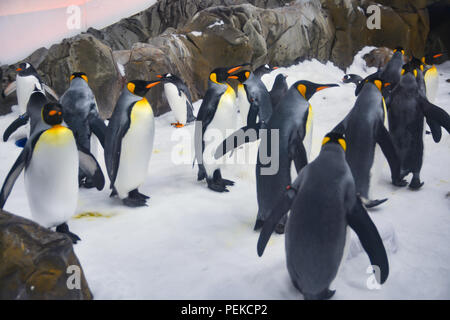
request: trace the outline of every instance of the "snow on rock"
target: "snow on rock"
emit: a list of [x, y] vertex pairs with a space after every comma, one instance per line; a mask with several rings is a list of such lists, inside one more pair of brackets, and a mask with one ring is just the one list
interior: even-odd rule
[[[302, 295], [292, 286], [286, 267], [283, 236], [273, 234], [262, 258], [257, 257], [256, 248], [258, 234], [252, 230], [257, 211], [254, 162], [256, 145], [249, 151], [254, 163], [232, 165], [223, 169], [223, 176], [236, 182], [229, 193], [216, 193], [207, 189], [205, 181], [197, 182], [197, 167], [192, 168], [194, 126], [190, 125], [176, 130], [169, 124], [175, 120], [171, 112], [157, 118], [154, 149], [146, 180], [140, 191], [151, 196], [148, 207], [133, 209], [125, 207], [116, 199], [109, 198], [108, 180], [104, 191], [80, 190], [77, 214], [69, 223], [71, 230], [80, 236], [82, 241], [75, 245], [75, 251], [84, 269], [90, 287], [96, 299], [301, 299]], [[388, 162], [381, 156], [377, 156], [372, 181], [372, 191], [377, 198], [388, 197], [388, 201], [369, 212], [380, 233], [386, 247], [390, 264], [390, 277], [379, 290], [368, 285], [371, 275], [367, 272], [370, 262], [354, 233], [348, 256], [335, 282], [337, 291], [333, 299], [450, 299], [450, 199], [446, 196], [449, 191], [450, 135], [444, 131], [440, 144], [434, 143], [430, 134], [424, 137], [425, 148], [422, 178], [426, 183], [419, 192], [391, 186]], [[289, 85], [301, 79], [322, 83], [337, 83], [341, 86], [320, 91], [310, 100], [314, 114], [314, 125], [312, 159], [318, 154], [322, 137], [344, 118], [355, 102], [354, 85], [341, 83], [344, 72], [331, 63], [324, 64], [312, 59], [288, 68], [281, 68], [263, 77], [263, 81], [270, 89], [277, 73], [286, 74]], [[4, 209], [30, 219], [22, 175], [17, 181]], [[17, 134], [1, 145], [0, 162], [0, 181], [4, 180], [20, 151], [13, 143], [20, 136]], [[440, 84], [436, 104], [450, 112], [450, 83], [444, 81], [450, 77], [450, 62], [437, 66], [440, 76]], [[353, 64], [347, 71], [365, 76], [370, 73], [361, 62], [361, 56], [372, 48], [366, 48], [356, 56]], [[19, 114], [15, 108], [13, 113], [0, 118], [0, 130], [4, 130]], [[253, 147], [236, 150], [236, 156], [241, 157]], [[202, 101], [194, 103], [196, 113]], [[99, 162], [104, 170], [104, 161], [101, 156]]]

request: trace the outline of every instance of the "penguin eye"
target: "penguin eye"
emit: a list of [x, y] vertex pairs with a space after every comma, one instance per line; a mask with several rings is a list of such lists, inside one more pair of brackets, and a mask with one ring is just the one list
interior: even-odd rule
[[82, 75], [81, 77], [87, 82], [88, 82], [88, 79], [86, 75]]
[[127, 85], [127, 89], [132, 93], [134, 93], [135, 88], [135, 84], [131, 82], [130, 81]]
[[340, 144], [344, 151], [346, 151], [346, 142], [345, 140], [341, 138], [342, 139], [338, 139], [338, 143]]

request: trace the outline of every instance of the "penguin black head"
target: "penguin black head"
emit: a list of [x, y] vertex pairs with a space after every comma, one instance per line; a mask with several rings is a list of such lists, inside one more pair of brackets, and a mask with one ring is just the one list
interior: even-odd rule
[[405, 53], [404, 49], [400, 46], [396, 47], [393, 51], [395, 55], [396, 52], [402, 53], [400, 54], [405, 55]]
[[329, 88], [332, 87], [336, 87], [340, 85], [336, 84], [318, 84], [305, 80], [301, 80], [294, 83], [294, 85], [301, 95], [307, 100], [308, 100], [317, 92], [323, 89]]
[[30, 68], [31, 66], [32, 68], [32, 65], [26, 62], [22, 63], [20, 63], [17, 69], [15, 70], [19, 72], [24, 71]]
[[132, 93], [138, 96], [144, 97], [150, 88], [160, 83], [161, 82], [160, 80], [152, 81], [136, 80], [132, 80], [134, 81], [129, 81], [127, 84], [127, 89]]
[[180, 79], [176, 75], [169, 73], [164, 73], [166, 74], [158, 75], [156, 76], [160, 79], [162, 80], [160, 81], [175, 82]]
[[248, 64], [243, 64], [230, 68], [217, 68], [215, 69], [210, 73], [209, 80], [215, 83], [221, 84], [225, 83], [227, 79], [231, 77], [232, 78], [236, 79], [238, 77], [234, 76], [230, 76], [230, 74], [235, 72], [243, 67]]
[[36, 70], [34, 68], [31, 64], [27, 62], [23, 62], [22, 64], [21, 62], [16, 70], [21, 76], [26, 76], [34, 74], [37, 74]]
[[48, 103], [43, 106], [42, 111], [42, 118], [45, 123], [52, 126], [61, 124], [63, 120], [62, 107], [59, 103]]
[[420, 59], [413, 57], [411, 60], [402, 67], [401, 73], [402, 77], [405, 73], [411, 72], [416, 78], [418, 70], [424, 71], [424, 65]]
[[438, 53], [436, 54], [429, 54], [423, 57], [422, 56], [421, 62], [424, 64], [431, 65], [442, 62], [447, 59], [447, 54], [445, 53]]
[[243, 70], [231, 76], [229, 76], [229, 78], [236, 79], [241, 83], [245, 82], [250, 76], [251, 72], [247, 70]]
[[353, 83], [358, 84], [362, 79], [359, 75], [353, 74], [345, 74], [342, 79], [342, 82], [347, 83]]
[[256, 68], [254, 72], [258, 74], [263, 75], [269, 73], [274, 70], [278, 69], [278, 67], [272, 66], [268, 64], [263, 64], [265, 65], [262, 65], [257, 68]]
[[343, 149], [345, 152], [346, 150], [346, 141], [344, 135], [340, 133], [336, 132], [329, 132], [324, 138], [322, 142], [322, 146], [326, 145], [328, 143], [336, 143], [340, 145]]
[[71, 81], [76, 78], [80, 78], [86, 81], [87, 82], [88, 82], [88, 78], [86, 74], [83, 72], [74, 72], [70, 77], [70, 81]]

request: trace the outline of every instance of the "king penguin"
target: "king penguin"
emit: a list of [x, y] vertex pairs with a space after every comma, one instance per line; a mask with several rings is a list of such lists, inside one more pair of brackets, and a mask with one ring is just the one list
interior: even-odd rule
[[260, 79], [261, 79], [262, 76], [271, 72], [274, 70], [278, 69], [278, 67], [267, 64], [264, 64], [258, 67], [254, 70], [253, 74]]
[[429, 102], [434, 103], [438, 89], [439, 79], [439, 75], [436, 67], [434, 64], [435, 60], [442, 56], [442, 54], [436, 54], [430, 56], [422, 57], [421, 61], [423, 65], [421, 69], [424, 74], [424, 78], [426, 89], [426, 95]]
[[146, 179], [147, 175], [148, 167], [153, 148], [155, 128], [155, 122], [152, 108], [145, 96], [149, 89], [162, 81], [151, 81], [135, 80], [127, 83], [127, 86], [123, 90], [117, 102], [107, 128], [105, 140], [105, 162], [111, 184], [110, 187], [113, 190], [111, 196], [117, 195], [126, 206], [134, 207], [145, 206], [149, 197], [139, 192], [138, 189]]
[[[92, 136], [92, 131], [104, 147], [104, 142], [106, 130], [106, 126], [101, 118], [100, 118], [96, 101], [94, 94], [89, 86], [87, 75], [83, 72], [74, 72], [70, 77], [70, 86], [61, 97], [59, 101], [63, 108], [64, 118], [65, 121], [74, 134], [77, 144], [90, 151], [95, 155], [98, 147], [96, 138]], [[91, 180], [80, 170], [80, 175], [79, 180], [81, 186], [88, 188], [94, 187]]]
[[177, 76], [169, 73], [164, 74], [156, 76], [163, 82], [164, 88], [164, 92], [170, 107], [174, 114], [175, 118], [177, 122], [172, 124], [175, 128], [180, 128], [191, 122], [195, 120], [195, 117], [193, 113], [194, 109], [193, 108], [191, 96], [189, 91], [187, 87], [183, 81]]
[[75, 139], [71, 130], [62, 125], [63, 117], [62, 106], [56, 103], [47, 103], [42, 109], [42, 126], [32, 134], [6, 178], [0, 193], [0, 208], [3, 208], [15, 182], [23, 169], [25, 169], [25, 184], [27, 196], [33, 220], [47, 228], [56, 227], [56, 231], [67, 234], [74, 244], [81, 238], [69, 231], [67, 222], [76, 210], [78, 198], [78, 172], [79, 166], [90, 175], [94, 184], [99, 190], [103, 189], [105, 181], [103, 174], [95, 158], [86, 150], [77, 147]]
[[423, 84], [421, 89], [420, 83], [424, 83], [423, 75], [420, 69], [415, 69], [411, 70], [405, 69], [399, 84], [393, 90], [389, 102], [389, 107], [388, 111], [389, 119], [389, 131], [400, 159], [401, 169], [401, 176], [405, 176], [411, 172], [413, 175], [409, 187], [412, 189], [419, 189], [424, 184], [420, 179], [420, 173], [423, 161], [423, 150], [424, 149], [423, 138], [424, 117], [429, 125], [434, 141], [439, 142], [442, 134], [441, 127], [444, 127], [450, 133], [450, 117], [446, 111], [429, 102], [423, 91]]
[[[241, 128], [225, 139], [217, 149], [214, 156], [217, 159], [244, 143], [256, 141], [261, 136], [261, 142], [259, 147], [256, 168], [256, 176], [258, 211], [254, 230], [259, 230], [267, 219], [269, 210], [273, 207], [274, 201], [287, 185], [291, 183], [291, 165], [293, 161], [298, 172], [308, 163], [308, 153], [305, 144], [311, 146], [313, 112], [309, 100], [315, 93], [323, 89], [338, 86], [337, 84], [317, 84], [302, 79], [293, 84], [278, 105], [277, 112], [273, 114], [264, 130], [252, 130], [248, 127]], [[284, 233], [284, 218], [276, 229], [277, 233]], [[272, 159], [266, 159], [271, 155]]]
[[386, 281], [389, 273], [389, 263], [385, 248], [376, 227], [369, 216], [356, 193], [353, 177], [345, 158], [346, 142], [344, 136], [339, 133], [331, 132], [324, 137], [321, 152], [315, 160], [303, 168], [292, 185], [286, 185], [281, 193], [275, 200], [260, 234], [257, 245], [257, 254], [261, 256], [272, 233], [280, 220], [290, 209], [290, 214], [286, 224], [285, 243], [286, 261], [288, 272], [294, 287], [302, 293], [305, 299], [330, 299], [336, 292], [329, 289], [330, 285], [338, 274], [341, 265], [346, 258], [350, 237], [349, 227], [355, 231], [359, 238], [364, 249], [369, 257], [371, 264], [378, 266], [380, 272], [376, 279], [381, 285]]
[[[198, 164], [198, 182], [206, 178], [208, 188], [217, 192], [228, 192], [227, 186], [233, 185], [235, 182], [222, 178], [221, 173], [221, 165], [213, 156], [215, 150], [217, 146], [227, 134], [227, 130], [234, 130], [236, 121], [235, 119], [236, 109], [236, 95], [234, 90], [226, 81], [231, 77], [237, 80], [237, 76], [230, 75], [234, 72], [242, 68], [242, 65], [231, 68], [216, 68], [210, 73], [208, 83], [208, 88], [197, 115], [197, 120], [195, 124], [195, 158]], [[218, 137], [221, 140], [217, 141]]]
[[31, 94], [35, 90], [36, 86], [39, 89], [47, 92], [57, 100], [58, 100], [58, 96], [51, 88], [44, 84], [42, 80], [33, 66], [29, 62], [25, 62], [20, 64], [16, 70], [18, 72], [16, 76], [16, 80], [7, 86], [2, 93], [3, 96], [7, 96], [16, 90], [19, 109], [22, 114], [26, 112], [27, 104]]

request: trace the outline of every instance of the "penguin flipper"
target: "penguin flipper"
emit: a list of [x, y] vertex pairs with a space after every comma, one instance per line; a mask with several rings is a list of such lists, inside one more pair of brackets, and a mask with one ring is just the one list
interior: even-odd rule
[[16, 91], [16, 81], [12, 81], [14, 82], [9, 83], [7, 87], [2, 91], [2, 97], [5, 98], [13, 92]]
[[13, 133], [20, 127], [26, 124], [29, 120], [29, 116], [27, 113], [23, 113], [25, 114], [20, 115], [17, 119], [12, 122], [5, 131], [3, 135], [3, 141], [6, 142]]
[[297, 190], [290, 186], [288, 186], [274, 206], [270, 211], [267, 219], [264, 223], [258, 240], [257, 246], [257, 250], [258, 256], [262, 256], [262, 255], [269, 240], [278, 223], [281, 219], [290, 209], [292, 203], [296, 195]]
[[106, 139], [105, 137], [105, 162], [110, 180], [111, 189], [114, 185], [117, 174], [119, 166], [122, 142], [124, 136], [128, 130], [130, 125], [130, 121], [129, 118], [123, 119], [120, 124], [114, 125], [111, 118], [110, 122], [108, 126], [108, 134]]
[[105, 148], [105, 140], [106, 132], [107, 128], [103, 120], [98, 117], [98, 115], [91, 115], [89, 119], [89, 124], [91, 128], [93, 133], [96, 135], [100, 142], [103, 148]]
[[91, 178], [95, 187], [99, 190], [103, 190], [105, 183], [105, 179], [102, 171], [97, 161], [93, 155], [87, 150], [79, 146], [78, 149], [79, 161], [79, 165], [83, 172]]
[[44, 83], [42, 83], [43, 88], [45, 92], [49, 93], [56, 101], [59, 101], [59, 97], [53, 89], [48, 86]]
[[17, 179], [22, 171], [25, 167], [27, 162], [28, 154], [30, 149], [25, 147], [19, 155], [11, 169], [8, 174], [3, 184], [2, 188], [0, 192], [0, 208], [3, 209], [6, 201], [9, 196], [14, 185]]
[[400, 171], [401, 169], [400, 160], [397, 153], [392, 141], [390, 134], [382, 123], [380, 123], [377, 132], [376, 141], [379, 145], [382, 151], [388, 162], [391, 172], [391, 176], [393, 184], [399, 186], [406, 186], [406, 180], [403, 184], [401, 177]]
[[358, 236], [364, 249], [368, 255], [372, 266], [377, 266], [381, 274], [376, 274], [377, 280], [380, 284], [384, 283], [388, 277], [389, 271], [389, 264], [388, 259], [384, 245], [376, 227], [372, 221], [365, 208], [364, 208], [360, 198], [356, 196], [356, 201], [354, 207], [347, 215], [347, 221], [349, 225], [355, 232]]
[[233, 150], [246, 143], [253, 142], [259, 139], [259, 131], [261, 125], [257, 124], [252, 126], [248, 125], [239, 129], [225, 139], [217, 148], [215, 152], [214, 156], [216, 160], [220, 158], [230, 151]]
[[196, 120], [196, 119], [193, 113], [194, 110], [192, 105], [189, 100], [186, 100], [187, 116], [187, 123], [191, 122]]
[[420, 106], [428, 124], [432, 132], [433, 138], [435, 142], [439, 142], [441, 137], [440, 128], [440, 126], [444, 128], [450, 134], [450, 115], [446, 111], [439, 107], [429, 102], [425, 97], [421, 97]]
[[298, 173], [308, 163], [306, 151], [303, 143], [299, 135], [294, 136], [296, 137], [290, 139], [289, 144], [289, 158], [294, 161], [295, 166]]

